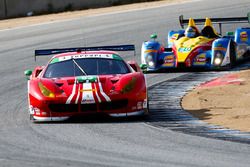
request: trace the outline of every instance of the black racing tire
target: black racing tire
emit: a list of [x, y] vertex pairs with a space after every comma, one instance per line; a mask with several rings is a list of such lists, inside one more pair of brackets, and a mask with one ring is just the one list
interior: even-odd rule
[[35, 120], [32, 114], [29, 115], [30, 121], [33, 121], [34, 123]]
[[146, 115], [149, 115], [149, 99], [147, 99], [147, 108]]
[[230, 63], [229, 67], [232, 68], [236, 65], [236, 46], [235, 42], [231, 40], [230, 42], [230, 46], [229, 50], [230, 48], [230, 54], [229, 52], [230, 56], [229, 54], [230, 58]]

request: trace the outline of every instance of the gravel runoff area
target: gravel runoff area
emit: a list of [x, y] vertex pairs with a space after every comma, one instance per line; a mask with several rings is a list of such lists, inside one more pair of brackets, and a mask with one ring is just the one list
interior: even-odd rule
[[[250, 105], [249, 101], [250, 95], [250, 70], [245, 70], [247, 71], [240, 72], [234, 75], [234, 77], [226, 77], [221, 79], [215, 80], [209, 83], [203, 85], [195, 89], [182, 98], [182, 107], [189, 112], [200, 119], [206, 122], [217, 125], [221, 125], [227, 128], [250, 132]], [[160, 7], [161, 6], [187, 1], [189, 0], [160, 0], [162, 1], [149, 2], [132, 4], [126, 5], [85, 10], [44, 15], [27, 17], [18, 18], [12, 19], [0, 20], [0, 30], [8, 29], [25, 26], [66, 20], [89, 16], [106, 14], [116, 12], [121, 12], [129, 10], [142, 10], [148, 8]]]
[[193, 115], [201, 120], [211, 124], [223, 126], [223, 127], [235, 130], [238, 130], [246, 132], [250, 132], [250, 77], [250, 70], [245, 70], [243, 71], [223, 76], [222, 78], [218, 78], [209, 82], [203, 84], [196, 88], [192, 91], [185, 95], [182, 100], [182, 107]]

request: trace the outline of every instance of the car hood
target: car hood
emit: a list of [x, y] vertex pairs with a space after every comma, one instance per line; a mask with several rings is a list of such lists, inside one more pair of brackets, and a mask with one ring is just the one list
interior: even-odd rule
[[136, 83], [138, 79], [137, 74], [129, 73], [131, 74], [127, 74], [121, 75], [123, 74], [112, 75], [90, 76], [67, 77], [63, 78], [55, 78], [51, 79], [43, 78], [39, 81], [46, 87], [53, 92], [56, 92], [56, 97], [64, 99], [66, 104], [77, 104], [75, 103], [89, 104], [99, 102], [106, 102], [111, 101], [111, 99], [119, 97], [123, 94], [124, 95], [129, 94], [130, 91], [135, 88]]
[[205, 37], [199, 36], [200, 37], [192, 38], [183, 37], [178, 40], [177, 39], [174, 43], [173, 50], [176, 56], [177, 56], [178, 62], [184, 62], [191, 53], [198, 48], [203, 47], [211, 46], [211, 44], [214, 39], [210, 39]]

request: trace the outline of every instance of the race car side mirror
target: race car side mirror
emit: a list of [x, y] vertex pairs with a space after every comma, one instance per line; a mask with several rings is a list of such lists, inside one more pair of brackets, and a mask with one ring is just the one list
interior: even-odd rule
[[234, 36], [234, 32], [226, 32], [226, 35], [229, 36]]
[[147, 66], [146, 64], [140, 64], [140, 67], [144, 74], [145, 72], [146, 74]]
[[24, 73], [26, 77], [27, 80], [29, 80], [32, 73], [32, 70], [28, 70], [30, 69], [26, 70], [25, 69]]
[[157, 39], [158, 35], [157, 37], [157, 34], [152, 34], [151, 33], [150, 38], [154, 40]]

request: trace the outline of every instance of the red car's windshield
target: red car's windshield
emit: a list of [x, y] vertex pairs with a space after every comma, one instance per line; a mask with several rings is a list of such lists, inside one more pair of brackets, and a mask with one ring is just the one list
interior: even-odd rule
[[99, 75], [120, 74], [125, 74], [130, 72], [130, 70], [123, 60], [118, 60], [114, 59], [96, 58], [84, 58], [82, 59], [72, 59], [64, 61], [49, 64], [44, 74], [44, 77], [47, 78], [69, 77], [73, 76], [92, 75]]

